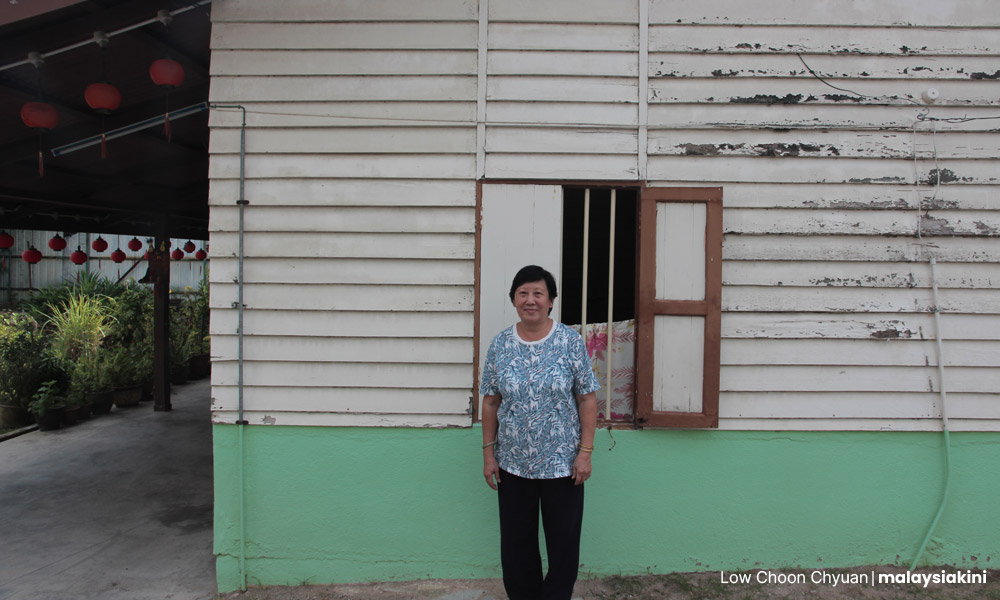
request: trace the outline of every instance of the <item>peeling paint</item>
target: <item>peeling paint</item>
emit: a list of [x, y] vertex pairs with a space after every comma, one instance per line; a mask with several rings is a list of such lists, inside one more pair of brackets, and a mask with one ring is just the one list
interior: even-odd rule
[[824, 94], [824, 98], [831, 101], [838, 102], [849, 101], [859, 103], [864, 99], [862, 97], [844, 94]]
[[995, 227], [991, 226], [987, 224], [982, 221], [975, 221], [974, 224], [977, 230], [985, 235], [994, 236], [1000, 235], [1000, 231]]
[[995, 80], [1000, 79], [1000, 70], [998, 70], [992, 74], [990, 74], [983, 72], [975, 72], [970, 74], [970, 78], [974, 80]]
[[772, 144], [759, 144], [755, 146], [758, 152], [762, 156], [799, 156], [801, 152], [811, 152], [816, 153], [820, 152], [821, 147], [817, 145], [807, 144], [783, 144], [776, 143]]
[[894, 200], [877, 201], [871, 202], [864, 202], [844, 200], [837, 200], [829, 203], [829, 208], [846, 209], [876, 209], [899, 208], [904, 209], [909, 207], [908, 203], [902, 198]]
[[261, 420], [262, 424], [270, 425], [274, 425], [276, 422], [276, 418], [272, 416], [268, 415], [265, 415]]
[[901, 337], [900, 331], [893, 329], [886, 329], [882, 330], [876, 331], [871, 334], [871, 337], [877, 339], [897, 339]]
[[738, 75], [738, 71], [732, 70], [724, 73], [721, 69], [712, 71], [712, 75], [715, 77], [733, 77]]
[[925, 215], [919, 222], [920, 233], [934, 235], [956, 235], [955, 228], [950, 224], [948, 220]]
[[852, 178], [847, 181], [850, 183], [906, 183], [906, 181], [903, 177], [895, 176], [885, 176], [887, 177], [871, 178]]
[[684, 149], [685, 155], [708, 156], [714, 156], [719, 154], [719, 148], [712, 144], [692, 144], [688, 143], [679, 145], [676, 147]]
[[959, 202], [952, 200], [945, 200], [941, 198], [934, 198], [930, 199], [923, 199], [920, 207], [927, 210], [934, 209], [955, 209], [959, 208]]
[[788, 94], [782, 97], [771, 95], [758, 94], [752, 97], [734, 97], [730, 98], [730, 103], [745, 104], [764, 104], [768, 105], [777, 104], [797, 104], [802, 101], [803, 96], [800, 94]]
[[930, 185], [938, 183], [951, 183], [959, 181], [961, 180], [952, 170], [944, 168], [946, 169], [930, 169], [927, 179], [923, 183]]
[[893, 320], [885, 323], [886, 326], [882, 329], [877, 329], [874, 324], [867, 325], [868, 329], [872, 330], [871, 337], [877, 339], [906, 339], [914, 337], [914, 332], [909, 329], [896, 327], [902, 325], [902, 321]]

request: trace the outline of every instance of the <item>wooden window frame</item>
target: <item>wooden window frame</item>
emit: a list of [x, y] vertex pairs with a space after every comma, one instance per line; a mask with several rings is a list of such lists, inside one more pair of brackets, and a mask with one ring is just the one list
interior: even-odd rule
[[[689, 428], [717, 428], [720, 378], [721, 298], [722, 264], [722, 188], [644, 187], [640, 190], [639, 207], [639, 266], [637, 302], [636, 392], [634, 411], [637, 427]], [[657, 300], [656, 295], [656, 242], [657, 204], [670, 203], [700, 203], [706, 205], [705, 258], [705, 287], [704, 300]], [[653, 385], [655, 364], [654, 347], [655, 319], [657, 315], [674, 316], [701, 316], [705, 318], [702, 384], [702, 411], [695, 413], [654, 410]]]
[[[564, 187], [638, 189], [637, 228], [636, 318], [635, 391], [633, 411], [636, 427], [693, 428], [717, 428], [720, 375], [722, 249], [722, 187], [647, 187], [644, 182], [638, 184], [620, 181], [542, 180], [495, 180], [481, 179], [476, 181], [475, 281], [474, 288], [475, 306], [479, 307], [481, 258], [481, 229], [483, 186], [498, 184], [559, 185]], [[705, 300], [659, 300], [655, 299], [656, 206], [658, 202], [702, 203], [706, 205], [705, 259]], [[654, 335], [655, 315], [703, 316], [705, 321], [702, 390], [702, 412], [694, 413], [653, 410]], [[471, 409], [473, 422], [480, 422], [478, 398], [480, 321], [478, 313], [474, 319], [473, 383]], [[608, 421], [601, 424], [614, 426], [615, 422]]]

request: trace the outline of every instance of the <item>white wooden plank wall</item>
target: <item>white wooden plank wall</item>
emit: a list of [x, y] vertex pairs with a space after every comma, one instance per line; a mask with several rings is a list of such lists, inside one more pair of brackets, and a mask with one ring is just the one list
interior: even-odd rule
[[[1000, 430], [1000, 398], [998, 394], [1000, 218], [1000, 140], [994, 119], [963, 122], [919, 121], [918, 114], [939, 118], [1000, 117], [998, 18], [987, 2], [881, 3], [877, 6], [835, 1], [805, 9], [788, 1], [748, 5], [720, 0], [679, 1], [651, 0], [648, 177], [659, 185], [723, 185], [724, 193], [723, 324], [720, 429], [940, 430], [939, 386], [929, 258], [937, 257], [951, 429]], [[920, 94], [933, 86], [941, 96], [928, 110]], [[798, 55], [821, 77], [839, 90], [829, 87], [810, 73]]]
[[[245, 282], [244, 407], [250, 423], [309, 425], [468, 426], [472, 382], [478, 0], [436, 0], [410, 5], [381, 1], [364, 2], [295, 0], [279, 3], [233, 0], [213, 6], [212, 101], [247, 106]], [[215, 110], [211, 117], [211, 187], [213, 383], [214, 421], [233, 422], [237, 408], [237, 276], [240, 113]]]
[[493, 0], [489, 4], [485, 164], [486, 178], [598, 179], [635, 181], [638, 177], [637, 153], [638, 135], [638, 4], [634, 2], [606, 2], [598, 0], [535, 2], [523, 0]]
[[[1000, 430], [997, 376], [1000, 239], [1000, 136], [995, 128], [1000, 111], [1000, 16], [990, 0], [880, 3], [707, 0], [642, 0], [491, 0], [487, 30], [485, 140], [476, 140], [479, 0], [431, 0], [416, 7], [390, 2], [228, 0], [213, 7], [212, 101], [244, 103], [248, 112], [247, 261], [248, 405], [252, 420], [296, 424], [465, 424], [473, 370], [471, 353], [476, 145], [482, 142], [487, 179], [637, 180], [644, 171], [650, 185], [725, 187], [721, 429], [938, 429], [940, 413], [928, 259], [937, 258], [952, 429]], [[213, 261], [216, 419], [232, 420], [235, 401], [235, 259], [239, 113], [212, 111], [211, 185]], [[648, 64], [639, 66], [640, 15], [648, 11]], [[640, 125], [649, 127], [645, 154], [638, 150]], [[921, 96], [933, 87], [940, 95], [927, 107]], [[639, 89], [640, 68], [646, 68], [648, 89]]]

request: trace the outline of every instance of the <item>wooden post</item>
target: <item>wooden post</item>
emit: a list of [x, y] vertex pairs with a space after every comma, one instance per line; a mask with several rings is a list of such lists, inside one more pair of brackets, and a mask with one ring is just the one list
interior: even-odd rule
[[155, 247], [149, 251], [149, 272], [147, 276], [154, 283], [154, 319], [153, 323], [154, 351], [153, 371], [154, 379], [154, 411], [170, 411], [172, 408], [170, 400], [170, 367], [169, 344], [170, 338], [169, 315], [170, 258], [168, 244], [170, 238], [157, 236]]

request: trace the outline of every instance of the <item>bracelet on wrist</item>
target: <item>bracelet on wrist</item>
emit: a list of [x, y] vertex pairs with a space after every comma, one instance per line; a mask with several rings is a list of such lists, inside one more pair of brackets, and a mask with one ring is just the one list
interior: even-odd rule
[[595, 450], [593, 446], [588, 446], [581, 444], [579, 446], [580, 451], [585, 452], [591, 453]]
[[485, 449], [489, 447], [493, 446], [497, 444], [497, 440], [492, 440], [494, 441], [484, 444], [482, 448]]

